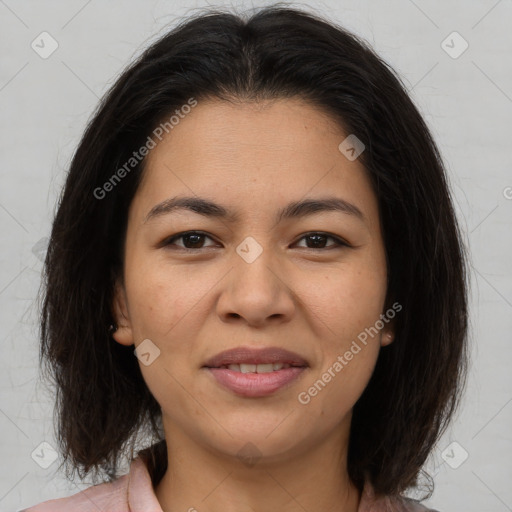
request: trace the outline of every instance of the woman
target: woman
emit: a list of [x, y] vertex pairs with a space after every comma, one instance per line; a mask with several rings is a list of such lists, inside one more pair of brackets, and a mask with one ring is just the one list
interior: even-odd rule
[[[68, 510], [201, 511], [298, 510], [388, 511], [429, 510], [403, 495], [417, 486], [421, 468], [458, 406], [466, 372], [467, 274], [464, 252], [440, 155], [423, 120], [397, 76], [366, 43], [336, 25], [301, 11], [276, 6], [260, 10], [247, 20], [228, 13], [210, 12], [186, 21], [151, 46], [118, 79], [91, 120], [75, 154], [55, 218], [45, 265], [41, 357], [57, 385], [58, 439], [68, 470], [101, 477], [99, 483], [77, 494], [30, 507], [29, 512]], [[130, 471], [121, 477], [117, 471], [126, 456]], [[148, 447], [137, 451], [137, 441]]]

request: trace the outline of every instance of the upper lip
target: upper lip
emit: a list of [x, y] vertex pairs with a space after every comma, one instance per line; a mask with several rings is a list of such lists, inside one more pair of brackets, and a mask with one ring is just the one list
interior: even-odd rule
[[241, 346], [221, 352], [206, 361], [204, 367], [216, 368], [227, 365], [234, 364], [258, 364], [277, 363], [288, 364], [296, 366], [308, 366], [308, 363], [296, 353], [277, 347], [255, 348], [245, 347]]

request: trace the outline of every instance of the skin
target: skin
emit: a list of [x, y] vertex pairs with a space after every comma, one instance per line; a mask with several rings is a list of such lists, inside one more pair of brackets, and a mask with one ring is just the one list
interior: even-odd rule
[[[168, 452], [168, 469], [155, 491], [163, 511], [236, 512], [279, 510], [284, 512], [357, 511], [361, 495], [348, 477], [346, 462], [352, 408], [369, 381], [381, 347], [393, 341], [393, 324], [389, 322], [306, 406], [298, 402], [298, 393], [308, 390], [366, 328], [374, 325], [384, 311], [387, 286], [386, 260], [377, 201], [364, 168], [358, 159], [350, 161], [337, 148], [347, 135], [331, 117], [297, 98], [255, 103], [200, 101], [148, 155], [144, 178], [129, 209], [123, 280], [118, 281], [113, 307], [119, 328], [113, 335], [118, 343], [137, 346], [147, 338], [160, 349], [160, 355], [147, 366], [139, 362], [144, 379], [161, 407]], [[220, 386], [202, 365], [218, 352], [243, 345], [250, 347], [276, 346], [294, 351], [308, 361], [309, 367], [290, 385], [265, 398], [243, 398]], [[175, 211], [144, 222], [149, 211], [162, 200], [181, 195], [205, 197], [239, 213], [238, 222], [206, 217], [188, 210]], [[274, 223], [275, 212], [292, 201], [333, 195], [350, 202], [363, 212], [365, 220], [340, 212], [324, 212]], [[235, 250], [247, 236], [253, 237], [263, 248], [260, 257], [248, 264]], [[319, 250], [307, 235], [313, 232], [329, 233], [349, 243], [350, 247], [336, 245], [334, 239], [323, 238]], [[256, 447], [258, 458], [250, 467], [236, 453], [249, 442]], [[208, 233], [205, 238], [179, 238], [167, 246], [162, 243], [172, 235], [193, 229]]]

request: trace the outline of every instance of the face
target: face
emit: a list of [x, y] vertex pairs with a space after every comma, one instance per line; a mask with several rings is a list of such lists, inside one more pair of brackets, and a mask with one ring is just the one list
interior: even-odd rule
[[[338, 147], [347, 136], [333, 119], [300, 100], [290, 99], [269, 102], [232, 104], [219, 101], [199, 102], [148, 155], [144, 177], [130, 207], [125, 246], [124, 279], [117, 286], [114, 309], [119, 328], [114, 335], [118, 343], [137, 346], [143, 378], [162, 409], [165, 431], [185, 433], [195, 443], [224, 454], [234, 455], [250, 441], [263, 454], [279, 457], [320, 443], [350, 423], [351, 410], [370, 379], [381, 346], [392, 341], [392, 322], [382, 322], [387, 286], [386, 261], [376, 196], [361, 162], [347, 158]], [[221, 352], [241, 347], [245, 349], [277, 348], [295, 353], [292, 367], [208, 368], [207, 362]], [[205, 200], [218, 206], [171, 207], [167, 200], [186, 197]], [[263, 356], [277, 363], [287, 358], [277, 351]], [[317, 201], [313, 208], [306, 205], [286, 209], [291, 203]]]

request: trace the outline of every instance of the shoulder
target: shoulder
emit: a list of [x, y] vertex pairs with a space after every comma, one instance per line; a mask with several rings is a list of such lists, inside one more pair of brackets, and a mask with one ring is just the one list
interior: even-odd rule
[[131, 461], [129, 473], [118, 478], [112, 482], [104, 483], [92, 486], [68, 497], [46, 501], [18, 512], [85, 512], [137, 510], [147, 512], [163, 512], [154, 492], [150, 475], [144, 461], [139, 456]]
[[62, 498], [49, 500], [19, 511], [20, 512], [68, 512], [72, 510], [75, 512], [96, 512], [99, 510], [121, 510], [121, 506], [126, 506], [128, 475], [124, 475], [113, 482], [100, 484], [89, 487], [70, 496]]
[[402, 498], [403, 508], [404, 506], [404, 511], [411, 512], [438, 512], [440, 511], [432, 508], [428, 508], [417, 501], [413, 500], [409, 498]]
[[429, 508], [417, 501], [410, 498], [404, 497], [381, 496], [377, 497], [370, 483], [366, 482], [362, 494], [358, 512], [440, 512]]
[[403, 507], [403, 512], [440, 512], [437, 510], [428, 508], [417, 501], [407, 498], [402, 498], [401, 502]]

